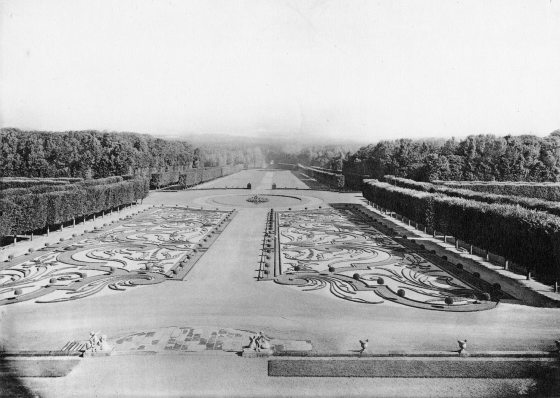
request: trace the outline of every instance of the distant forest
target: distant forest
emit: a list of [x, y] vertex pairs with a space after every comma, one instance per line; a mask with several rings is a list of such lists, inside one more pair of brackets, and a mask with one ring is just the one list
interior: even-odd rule
[[129, 174], [139, 169], [164, 169], [179, 166], [183, 169], [243, 164], [247, 167], [264, 167], [271, 162], [317, 166], [350, 175], [380, 178], [388, 174], [420, 181], [448, 180], [515, 181], [560, 181], [560, 129], [544, 137], [528, 135], [498, 137], [491, 135], [475, 135], [460, 139], [386, 140], [359, 148], [355, 145], [302, 143], [273, 140], [242, 138], [195, 140], [195, 144], [181, 139], [163, 139], [144, 134], [89, 131], [54, 132], [36, 131], [25, 131], [13, 128], [0, 129], [0, 176], [101, 178]]
[[314, 145], [295, 143], [287, 143], [280, 139], [272, 140], [237, 137], [224, 137], [217, 140], [213, 136], [205, 140], [198, 137], [193, 144], [190, 140], [158, 138], [146, 134], [88, 131], [51, 132], [47, 131], [26, 131], [14, 128], [0, 129], [0, 176], [9, 177], [63, 177], [100, 178], [130, 174], [139, 169], [164, 169], [179, 166], [183, 168], [194, 168], [224, 166], [242, 164], [248, 167], [266, 167], [272, 160], [276, 163], [299, 163], [341, 170], [344, 154], [350, 150], [356, 150], [358, 146]]
[[163, 139], [144, 134], [89, 131], [52, 132], [44, 131], [25, 131], [13, 128], [0, 129], [0, 176], [9, 177], [63, 177], [100, 178], [130, 174], [139, 169], [164, 169], [177, 166], [184, 168], [194, 168], [246, 164], [250, 167], [258, 166], [262, 167], [265, 157], [260, 148], [248, 148], [219, 145], [195, 147], [187, 141]]
[[388, 174], [420, 181], [448, 180], [515, 181], [560, 181], [560, 129], [543, 138], [531, 135], [497, 137], [492, 135], [473, 135], [461, 140], [451, 139], [433, 139], [419, 140], [403, 139], [382, 141], [376, 144], [363, 147], [354, 153], [346, 156], [343, 167], [345, 174], [365, 175], [378, 179]]

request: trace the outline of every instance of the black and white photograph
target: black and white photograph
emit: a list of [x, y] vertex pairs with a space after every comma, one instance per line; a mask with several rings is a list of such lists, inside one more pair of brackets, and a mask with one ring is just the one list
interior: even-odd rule
[[560, 0], [0, 0], [0, 398], [128, 397], [560, 397]]

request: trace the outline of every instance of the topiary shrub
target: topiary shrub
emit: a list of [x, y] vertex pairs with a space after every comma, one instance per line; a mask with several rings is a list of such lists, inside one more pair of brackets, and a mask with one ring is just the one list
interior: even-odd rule
[[35, 250], [33, 248], [29, 248], [28, 251], [30, 253], [31, 253]]
[[444, 302], [448, 305], [452, 305], [454, 302], [454, 298], [449, 296], [445, 298]]
[[18, 296], [16, 295], [21, 295], [23, 293], [22, 289], [15, 289], [14, 294], [14, 295]]
[[480, 278], [480, 274], [478, 272], [474, 272], [472, 275], [477, 278]]
[[377, 280], [377, 283], [381, 285], [384, 284], [384, 279], [381, 277], [380, 276]]
[[404, 239], [408, 239], [408, 236], [406, 235], [402, 235], [403, 240]]
[[354, 273], [353, 275], [353, 279], [358, 280], [360, 280], [360, 276], [359, 273]]
[[400, 289], [397, 291], [397, 295], [401, 297], [405, 297], [405, 293], [406, 294], [404, 289]]
[[489, 293], [485, 292], [481, 294], [480, 297], [482, 300], [489, 301], [491, 300], [491, 295]]
[[448, 260], [448, 258], [445, 254], [443, 257], [442, 255], [442, 259], [446, 261]]
[[463, 265], [461, 263], [457, 263], [456, 266], [457, 268], [462, 270], [463, 269]]
[[57, 282], [59, 280], [56, 278], [51, 278], [49, 281], [50, 284], [53, 284]]
[[300, 269], [301, 269], [299, 265], [297, 265], [293, 267], [294, 271], [300, 271]]
[[329, 271], [330, 272], [335, 272], [335, 267], [331, 266], [330, 265], [328, 269]]

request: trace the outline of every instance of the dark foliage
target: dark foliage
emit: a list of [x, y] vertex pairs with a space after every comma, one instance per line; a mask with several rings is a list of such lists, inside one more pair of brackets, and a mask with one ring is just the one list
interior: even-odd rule
[[430, 228], [490, 251], [534, 270], [536, 277], [546, 283], [553, 281], [560, 277], [560, 218], [547, 213], [523, 208], [523, 207], [497, 203], [489, 204], [466, 199], [446, 196], [442, 194], [418, 191], [394, 186], [374, 180], [369, 180], [364, 184], [363, 193], [365, 198], [385, 208], [389, 209]]
[[[404, 139], [381, 142], [361, 148], [353, 154], [347, 156], [343, 163], [343, 173], [347, 178], [347, 184], [361, 184], [360, 176], [379, 179], [388, 174], [420, 181], [448, 180], [461, 181], [527, 181], [536, 182], [560, 180], [560, 131], [556, 131], [543, 138], [529, 135], [498, 137], [491, 135], [482, 135], [470, 136], [462, 140], [451, 139], [445, 140], [418, 140]], [[496, 193], [511, 194], [507, 192], [492, 192]]]

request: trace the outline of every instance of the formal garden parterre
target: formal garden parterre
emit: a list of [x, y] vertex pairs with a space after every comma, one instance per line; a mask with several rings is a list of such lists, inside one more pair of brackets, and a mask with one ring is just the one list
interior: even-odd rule
[[15, 258], [0, 271], [0, 306], [30, 300], [40, 303], [49, 303], [80, 299], [99, 293], [107, 288], [118, 292], [137, 286], [155, 284], [167, 281], [182, 280], [231, 219], [233, 211], [203, 210], [175, 206], [152, 208], [137, 216], [128, 218], [106, 230], [96, 230], [79, 237], [42, 248], [27, 258]]
[[282, 274], [274, 279], [276, 283], [297, 286], [307, 291], [322, 289], [327, 287], [334, 296], [357, 303], [380, 304], [389, 301], [419, 308], [446, 311], [478, 311], [494, 308], [498, 303], [489, 299], [479, 287], [468, 283], [449, 273], [413, 250], [404, 246], [371, 225], [352, 205], [338, 205], [323, 209], [277, 212], [279, 261]]

